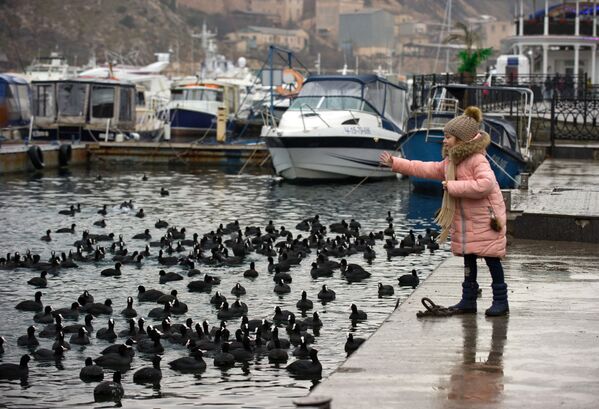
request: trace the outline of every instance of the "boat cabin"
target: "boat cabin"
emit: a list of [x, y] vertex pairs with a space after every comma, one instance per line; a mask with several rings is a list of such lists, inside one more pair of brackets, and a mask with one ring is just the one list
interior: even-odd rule
[[135, 85], [127, 81], [88, 79], [73, 79], [69, 80], [32, 81], [33, 97], [33, 108], [34, 122], [37, 127], [43, 129], [55, 129], [59, 127], [75, 127], [83, 129], [103, 131], [107, 128], [123, 131], [134, 131], [136, 121], [135, 113], [136, 99]]
[[228, 113], [236, 113], [239, 105], [239, 88], [230, 84], [211, 82], [203, 82], [201, 83], [194, 83], [174, 86], [171, 90], [171, 100], [173, 103], [188, 102], [197, 102], [201, 101], [206, 103], [210, 106], [223, 106], [227, 109]]
[[383, 128], [397, 132], [402, 132], [404, 123], [408, 115], [408, 109], [406, 97], [407, 87], [403, 84], [394, 84], [374, 74], [353, 76], [333, 75], [311, 76], [305, 81], [299, 94], [292, 103], [288, 110], [318, 111], [323, 110], [363, 111], [376, 114], [382, 118]]

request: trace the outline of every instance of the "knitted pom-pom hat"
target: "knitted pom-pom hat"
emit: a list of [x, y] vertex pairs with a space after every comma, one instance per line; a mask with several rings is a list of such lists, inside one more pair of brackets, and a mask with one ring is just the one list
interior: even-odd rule
[[471, 141], [479, 132], [479, 127], [482, 120], [482, 113], [478, 107], [472, 106], [465, 109], [463, 114], [452, 119], [444, 125], [444, 133], [452, 135], [465, 142]]

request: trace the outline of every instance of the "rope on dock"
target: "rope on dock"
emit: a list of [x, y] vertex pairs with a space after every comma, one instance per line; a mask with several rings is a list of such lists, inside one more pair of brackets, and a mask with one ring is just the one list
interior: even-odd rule
[[255, 148], [250, 155], [246, 160], [242, 167], [238, 173], [238, 175], [240, 175], [244, 172], [243, 171], [249, 162], [253, 157], [257, 151], [259, 146], [257, 143]]
[[485, 153], [486, 157], [496, 165], [505, 175], [515, 183], [515, 187], [519, 187], [521, 183], [514, 178], [503, 168], [487, 153]]

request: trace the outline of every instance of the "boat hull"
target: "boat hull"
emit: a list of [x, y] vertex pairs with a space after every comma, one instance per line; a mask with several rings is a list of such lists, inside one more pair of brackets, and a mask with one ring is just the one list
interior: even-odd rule
[[380, 166], [378, 158], [383, 151], [394, 151], [397, 145], [395, 140], [369, 137], [335, 135], [334, 131], [327, 134], [317, 133], [311, 133], [307, 135], [293, 135], [267, 136], [265, 140], [271, 154], [274, 167], [277, 174], [288, 180], [303, 181], [318, 180], [316, 181], [337, 180], [368, 177], [375, 179], [386, 178], [396, 176], [388, 168]]
[[[429, 161], [438, 161], [442, 160], [442, 146], [443, 136], [442, 131], [430, 130], [427, 139], [427, 133], [425, 129], [418, 129], [406, 133], [399, 141], [402, 156], [410, 160]], [[517, 187], [515, 182], [526, 166], [526, 162], [521, 158], [503, 149], [494, 143], [491, 143], [487, 149], [488, 156], [491, 167], [494, 172], [500, 188], [505, 189], [511, 189]], [[441, 191], [442, 189], [440, 181], [410, 176], [409, 178], [411, 183], [415, 189], [425, 191]]]

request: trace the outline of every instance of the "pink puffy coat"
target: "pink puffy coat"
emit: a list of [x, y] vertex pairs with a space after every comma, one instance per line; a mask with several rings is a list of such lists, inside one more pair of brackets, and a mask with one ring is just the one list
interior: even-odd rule
[[[484, 154], [484, 150], [490, 141], [489, 136], [483, 133], [481, 140], [459, 145], [459, 151], [450, 153], [457, 163], [456, 170], [456, 180], [447, 182], [447, 192], [457, 200], [451, 231], [451, 250], [456, 255], [475, 254], [479, 256], [502, 257], [506, 255], [506, 211], [503, 197], [493, 171]], [[392, 170], [405, 175], [411, 175], [424, 178], [444, 180], [448, 159], [438, 162], [425, 162], [393, 157]], [[502, 226], [501, 231], [497, 232], [490, 227], [491, 209]]]

